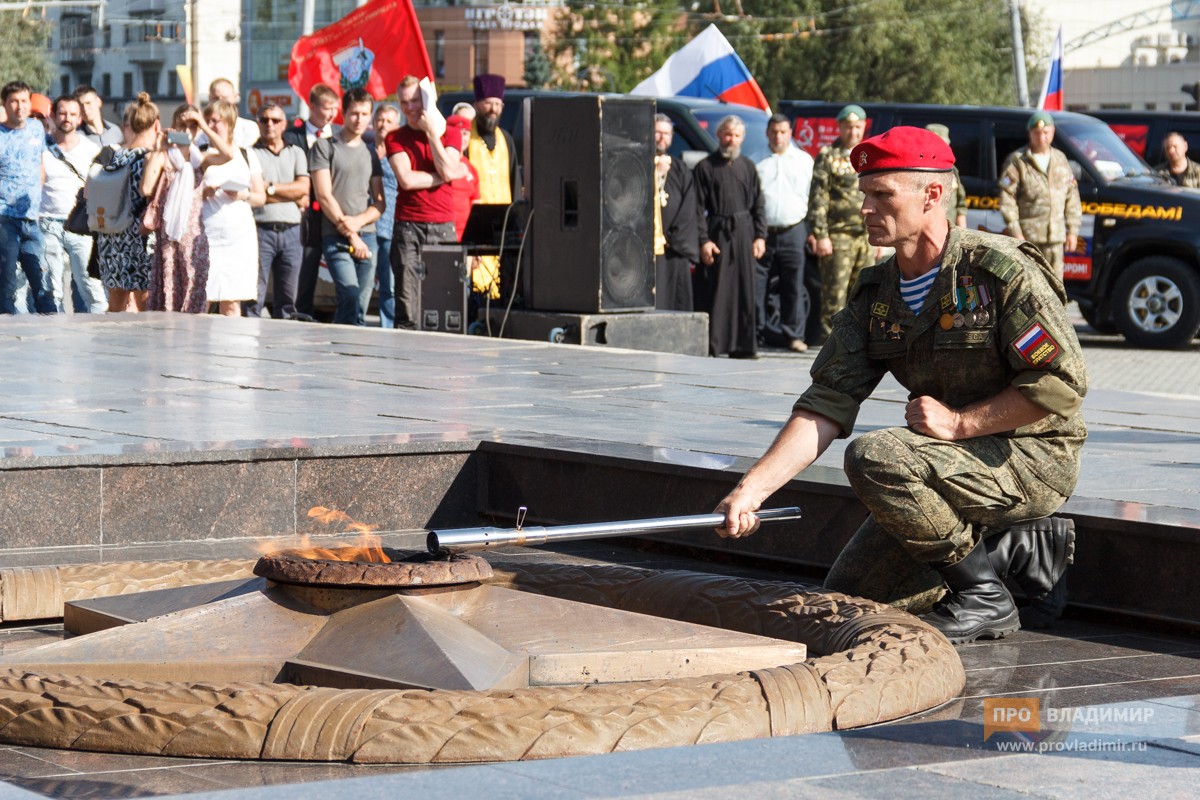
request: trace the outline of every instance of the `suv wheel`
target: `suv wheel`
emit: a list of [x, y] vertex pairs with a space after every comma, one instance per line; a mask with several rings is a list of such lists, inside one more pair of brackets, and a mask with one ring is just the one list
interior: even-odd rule
[[1200, 329], [1200, 278], [1190, 266], [1177, 259], [1164, 256], [1150, 256], [1134, 262], [1120, 277], [1115, 288], [1114, 316], [1127, 341], [1136, 346], [1158, 348], [1180, 348], [1188, 345]]
[[1120, 329], [1114, 321], [1110, 318], [1101, 320], [1097, 309], [1093, 306], [1083, 306], [1082, 303], [1079, 307], [1082, 316], [1089, 326], [1094, 329], [1097, 333], [1107, 335], [1120, 333]]

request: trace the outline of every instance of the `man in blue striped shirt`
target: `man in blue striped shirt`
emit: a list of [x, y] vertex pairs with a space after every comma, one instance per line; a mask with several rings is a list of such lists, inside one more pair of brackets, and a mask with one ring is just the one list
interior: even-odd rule
[[1031, 598], [1051, 594], [1074, 554], [1074, 533], [1070, 521], [1051, 516], [1074, 490], [1086, 428], [1079, 410], [1088, 384], [1081, 351], [1065, 309], [1066, 295], [1054, 269], [1036, 247], [1008, 238], [951, 226], [945, 216], [954, 156], [942, 139], [923, 129], [900, 126], [859, 144], [850, 154], [864, 197], [862, 209], [871, 245], [895, 248], [895, 256], [863, 271], [846, 307], [834, 316], [832, 334], [812, 368], [812, 384], [794, 404], [792, 416], [769, 449], [717, 509], [725, 515], [724, 537], [743, 537], [758, 528], [754, 513], [773, 492], [818, 458], [835, 438], [850, 436], [861, 405], [888, 372], [909, 391], [903, 425], [864, 432], [846, 447], [845, 466], [848, 481], [871, 514], [832, 566], [825, 588], [889, 603], [922, 616], [954, 643], [1001, 637], [1018, 629], [1023, 619], [1002, 579], [1011, 576]]

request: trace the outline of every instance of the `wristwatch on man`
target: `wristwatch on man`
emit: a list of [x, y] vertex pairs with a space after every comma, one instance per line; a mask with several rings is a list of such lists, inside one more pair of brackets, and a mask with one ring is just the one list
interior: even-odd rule
[[267, 196], [274, 197], [276, 193], [275, 185], [272, 183], [268, 183], [266, 188], [266, 192]]

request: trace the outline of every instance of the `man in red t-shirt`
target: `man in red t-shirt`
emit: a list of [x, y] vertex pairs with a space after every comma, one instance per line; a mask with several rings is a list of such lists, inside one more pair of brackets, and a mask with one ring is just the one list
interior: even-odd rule
[[419, 329], [421, 310], [420, 283], [424, 274], [422, 251], [424, 245], [458, 241], [454, 226], [454, 195], [450, 182], [467, 175], [461, 159], [459, 130], [447, 128], [440, 137], [435, 133], [434, 118], [424, 110], [418, 79], [410, 75], [401, 80], [398, 90], [398, 101], [406, 123], [385, 139], [387, 157], [397, 178], [398, 188], [391, 251], [391, 263], [395, 280], [395, 324], [397, 328]]

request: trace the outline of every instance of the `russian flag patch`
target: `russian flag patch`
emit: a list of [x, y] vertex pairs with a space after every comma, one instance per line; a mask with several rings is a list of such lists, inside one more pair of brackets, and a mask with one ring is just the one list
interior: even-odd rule
[[1053, 361], [1060, 351], [1060, 347], [1056, 341], [1038, 322], [1034, 322], [1015, 339], [1013, 345], [1024, 360], [1032, 366], [1037, 367], [1046, 365]]

